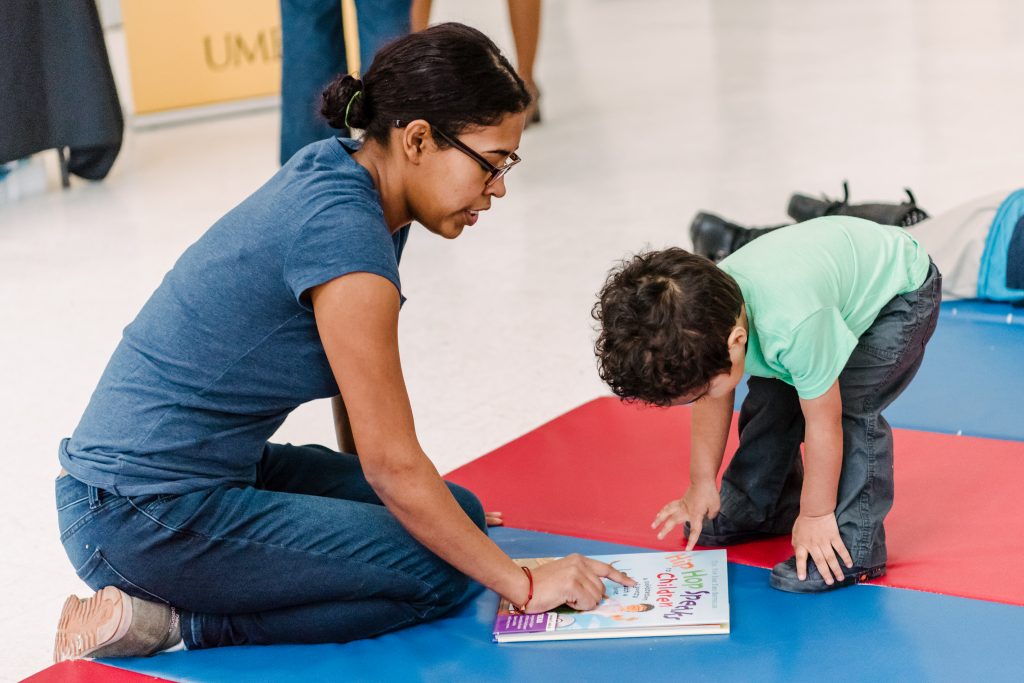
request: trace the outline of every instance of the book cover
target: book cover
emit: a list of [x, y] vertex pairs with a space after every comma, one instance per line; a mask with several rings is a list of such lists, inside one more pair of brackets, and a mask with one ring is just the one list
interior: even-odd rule
[[[493, 631], [494, 640], [498, 643], [568, 639], [639, 637], [730, 633], [726, 550], [660, 552], [591, 556], [626, 573], [638, 583], [632, 587], [624, 587], [605, 578], [606, 596], [595, 610], [578, 611], [564, 605], [550, 612], [537, 614], [517, 614], [507, 599], [501, 599]], [[518, 564], [532, 569], [557, 558], [516, 559]]]

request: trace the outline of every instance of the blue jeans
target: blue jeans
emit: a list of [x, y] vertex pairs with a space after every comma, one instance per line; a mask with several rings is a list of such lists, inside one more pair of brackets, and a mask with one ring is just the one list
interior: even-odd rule
[[[842, 538], [856, 566], [873, 567], [887, 562], [886, 538], [883, 522], [892, 505], [894, 492], [892, 429], [881, 413], [907, 388], [923, 361], [925, 347], [936, 327], [941, 297], [941, 275], [933, 263], [924, 282], [917, 290], [894, 297], [881, 311], [857, 344], [838, 379], [842, 403], [843, 459], [835, 513]], [[721, 488], [721, 512], [739, 528], [763, 530], [772, 533], [788, 533], [799, 511], [803, 472], [800, 448], [806, 426], [795, 387], [776, 379], [751, 377], [748, 382], [749, 392], [741, 407], [739, 421], [739, 445], [723, 476]]]
[[[280, 163], [284, 164], [297, 150], [311, 143], [340, 133], [330, 127], [319, 114], [321, 92], [337, 75], [348, 72], [339, 0], [281, 0], [282, 54], [281, 119]], [[367, 71], [376, 52], [386, 43], [410, 32], [410, 0], [356, 0], [362, 74]], [[341, 131], [340, 135], [347, 136], [348, 131]]]
[[[180, 495], [117, 497], [65, 475], [55, 482], [61, 541], [79, 577], [94, 590], [111, 584], [136, 597], [168, 603], [180, 609], [183, 638], [188, 649], [248, 644], [342, 642], [372, 636], [443, 615], [472, 595], [470, 580], [413, 539], [385, 507], [366, 481], [356, 458], [320, 446], [267, 445], [254, 486], [221, 487]], [[453, 496], [481, 529], [486, 530], [483, 508], [471, 492], [449, 483]]]

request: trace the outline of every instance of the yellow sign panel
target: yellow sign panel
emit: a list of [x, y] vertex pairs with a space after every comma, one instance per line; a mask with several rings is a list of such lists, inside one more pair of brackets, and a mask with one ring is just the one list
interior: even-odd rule
[[247, 98], [272, 96], [279, 93], [281, 72], [281, 32], [278, 0], [121, 0], [135, 112], [141, 114], [192, 106], [213, 104]]

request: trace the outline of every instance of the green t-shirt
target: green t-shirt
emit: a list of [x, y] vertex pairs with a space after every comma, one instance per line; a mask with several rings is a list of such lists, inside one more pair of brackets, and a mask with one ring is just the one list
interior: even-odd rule
[[718, 266], [736, 280], [743, 294], [749, 322], [749, 337], [744, 370], [754, 376], [780, 379], [795, 387], [800, 397], [808, 400], [823, 395], [839, 376], [860, 338], [891, 298], [920, 288], [927, 275], [930, 259], [922, 247], [904, 230], [852, 217], [830, 216], [783, 228], [763, 236], [723, 260]]

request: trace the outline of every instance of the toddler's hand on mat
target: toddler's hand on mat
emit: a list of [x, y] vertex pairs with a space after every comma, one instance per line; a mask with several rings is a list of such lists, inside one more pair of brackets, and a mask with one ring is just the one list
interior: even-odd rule
[[794, 525], [792, 535], [792, 544], [795, 552], [797, 575], [800, 580], [805, 580], [807, 575], [807, 561], [810, 556], [827, 585], [843, 580], [843, 573], [839, 561], [840, 557], [848, 568], [853, 566], [853, 561], [840, 535], [834, 512], [823, 515], [815, 516], [799, 515]]
[[717, 516], [720, 508], [720, 497], [714, 481], [706, 482], [695, 482], [691, 484], [682, 498], [668, 502], [657, 515], [652, 523], [652, 528], [661, 527], [657, 535], [658, 539], [664, 539], [673, 528], [686, 522], [690, 523], [690, 535], [686, 545], [686, 550], [693, 550], [701, 531], [705, 517], [711, 519]]
[[485, 518], [487, 527], [496, 526], [503, 526], [503, 512], [485, 512]]

